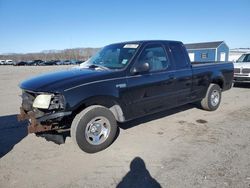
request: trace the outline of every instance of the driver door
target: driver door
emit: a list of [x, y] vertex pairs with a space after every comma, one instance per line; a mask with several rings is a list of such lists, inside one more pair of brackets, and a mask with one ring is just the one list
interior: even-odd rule
[[126, 98], [128, 96], [129, 108], [132, 116], [139, 116], [156, 112], [166, 108], [172, 108], [176, 103], [174, 95], [175, 91], [174, 84], [174, 73], [170, 71], [174, 69], [167, 54], [164, 46], [160, 43], [154, 43], [146, 45], [137, 59], [132, 68], [132, 69], [137, 68], [136, 69], [140, 70], [140, 66], [144, 63], [149, 63], [149, 70], [142, 72], [131, 73], [127, 78]]

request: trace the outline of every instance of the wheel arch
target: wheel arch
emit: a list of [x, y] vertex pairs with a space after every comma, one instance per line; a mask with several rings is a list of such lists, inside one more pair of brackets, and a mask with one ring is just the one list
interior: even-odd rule
[[96, 97], [91, 97], [84, 100], [73, 110], [74, 114], [78, 114], [79, 113], [84, 109], [90, 106], [95, 105], [99, 105], [103, 106], [107, 108], [111, 111], [118, 122], [124, 122], [125, 120], [124, 112], [124, 108], [120, 101], [116, 98], [111, 96], [94, 96]]
[[224, 89], [224, 79], [222, 75], [220, 74], [217, 75], [213, 77], [211, 82], [212, 84], [216, 84], [219, 85], [222, 90]]

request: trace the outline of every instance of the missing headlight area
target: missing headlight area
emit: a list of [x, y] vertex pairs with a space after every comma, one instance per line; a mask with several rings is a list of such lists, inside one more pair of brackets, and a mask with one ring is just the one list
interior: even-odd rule
[[65, 107], [65, 101], [63, 96], [61, 95], [53, 95], [51, 99], [49, 108], [50, 110], [55, 109], [64, 109]]

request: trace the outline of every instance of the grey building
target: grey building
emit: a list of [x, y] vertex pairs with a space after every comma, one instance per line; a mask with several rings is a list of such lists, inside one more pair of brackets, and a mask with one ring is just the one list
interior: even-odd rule
[[188, 52], [191, 62], [201, 62], [220, 61], [228, 61], [229, 53], [229, 48], [225, 42], [223, 41], [218, 41], [214, 42], [209, 42], [199, 43], [185, 44], [185, 46]]

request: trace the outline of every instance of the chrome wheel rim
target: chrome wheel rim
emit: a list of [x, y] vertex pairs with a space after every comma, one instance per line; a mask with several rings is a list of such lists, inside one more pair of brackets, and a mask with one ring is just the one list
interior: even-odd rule
[[213, 90], [215, 91], [212, 91], [211, 98], [211, 102], [212, 106], [217, 106], [220, 100], [220, 94], [217, 90]]
[[108, 137], [110, 133], [110, 129], [111, 129], [110, 123], [108, 119], [102, 116], [100, 116], [92, 119], [87, 125], [85, 131], [85, 137], [88, 142], [93, 145], [99, 145], [103, 143]]

